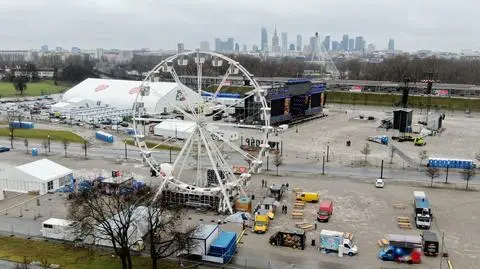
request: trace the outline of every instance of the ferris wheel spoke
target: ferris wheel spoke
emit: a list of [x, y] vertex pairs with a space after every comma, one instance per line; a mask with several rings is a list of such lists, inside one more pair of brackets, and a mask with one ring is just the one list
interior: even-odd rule
[[228, 166], [228, 165], [225, 159], [222, 155], [222, 154], [221, 150], [217, 147], [216, 143], [213, 141], [212, 137], [207, 135], [206, 137], [212, 147], [213, 150], [216, 155], [222, 166], [222, 170], [226, 170], [227, 172], [227, 177], [231, 183], [235, 181], [232, 167]]
[[234, 67], [232, 63], [231, 63], [227, 69], [226, 73], [224, 75], [213, 96], [213, 98], [216, 98], [222, 87], [229, 76], [233, 73], [233, 69]]
[[220, 186], [221, 191], [223, 195], [225, 202], [231, 214], [233, 214], [233, 210], [229, 200], [229, 196], [227, 194], [220, 176], [220, 174], [213, 159], [212, 153], [206, 139], [205, 135], [202, 130], [202, 128], [198, 128], [200, 135], [200, 136], [204, 143], [205, 147], [205, 149], [209, 158], [212, 163], [214, 172], [215, 172], [216, 178], [218, 179], [218, 183]]
[[[186, 162], [188, 158], [189, 157], [194, 144], [192, 139], [193, 135], [192, 133], [192, 135], [184, 146], [185, 147], [187, 147], [187, 150], [185, 155], [182, 160], [182, 163], [177, 175], [174, 176], [178, 179], [181, 179], [182, 173]], [[177, 160], [176, 160], [173, 167], [176, 168], [176, 166]]]
[[[170, 68], [169, 73], [171, 74], [175, 81], [182, 91], [182, 93], [185, 97], [189, 95], [185, 93], [189, 90], [182, 82], [181, 82], [174, 68]], [[198, 116], [196, 113], [195, 108], [192, 108], [192, 106], [188, 100], [187, 98], [187, 106], [188, 108], [192, 113], [195, 120], [198, 120]]]
[[257, 158], [241, 149], [241, 148], [233, 143], [227, 138], [226, 138], [219, 133], [218, 134], [215, 130], [211, 130], [207, 128], [206, 128], [209, 133], [213, 135], [226, 144], [232, 149], [236, 151], [241, 154], [244, 158], [249, 160], [252, 161], [257, 159]]
[[[171, 102], [170, 105], [172, 105], [175, 109], [179, 111], [185, 116], [191, 120], [194, 121], [196, 121], [196, 118], [194, 117], [189, 113], [188, 113], [184, 110], [175, 104], [175, 102]], [[155, 95], [159, 97], [159, 98], [163, 98], [165, 96], [162, 96], [158, 93], [156, 91], [152, 91], [154, 94]]]

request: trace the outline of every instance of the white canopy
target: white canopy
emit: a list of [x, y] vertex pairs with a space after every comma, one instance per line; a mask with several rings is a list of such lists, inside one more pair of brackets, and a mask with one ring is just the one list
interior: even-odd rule
[[[107, 105], [121, 109], [131, 109], [142, 83], [141, 81], [121, 80], [88, 78], [67, 91], [63, 96], [64, 100], [75, 98], [79, 98], [92, 101], [98, 105]], [[147, 113], [154, 114], [165, 112], [172, 112], [175, 107], [171, 104], [175, 104], [183, 109], [188, 108], [187, 100], [190, 106], [202, 102], [202, 97], [194, 91], [184, 86], [180, 93], [181, 88], [177, 83], [167, 82], [149, 82], [150, 91], [150, 95], [142, 97]]]
[[44, 181], [49, 181], [66, 176], [72, 174], [72, 170], [54, 162], [47, 159], [43, 159], [32, 162], [16, 167], [19, 170], [39, 180]]

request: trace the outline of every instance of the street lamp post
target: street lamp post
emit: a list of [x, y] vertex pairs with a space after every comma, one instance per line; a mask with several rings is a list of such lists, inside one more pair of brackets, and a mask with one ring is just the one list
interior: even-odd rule
[[124, 147], [125, 153], [124, 151], [125, 155], [125, 159], [127, 159], [128, 158], [127, 153], [127, 141], [128, 140], [124, 139]]
[[384, 160], [382, 160], [381, 163], [381, 170], [380, 179], [383, 179], [383, 171], [384, 165], [383, 167], [384, 163]]
[[327, 142], [327, 146], [326, 157], [326, 162], [329, 162], [329, 142]]
[[322, 175], [326, 174], [325, 173], [325, 153], [323, 153], [322, 164]]
[[50, 140], [50, 135], [47, 136], [48, 142], [48, 152], [50, 153], [51, 152], [50, 147], [50, 143], [51, 145]]

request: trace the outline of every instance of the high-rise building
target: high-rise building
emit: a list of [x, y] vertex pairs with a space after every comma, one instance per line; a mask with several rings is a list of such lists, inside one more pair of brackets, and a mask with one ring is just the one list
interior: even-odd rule
[[185, 43], [178, 43], [177, 46], [177, 53], [183, 53], [185, 51], [184, 44]]
[[261, 28], [261, 44], [260, 42], [261, 51], [264, 52], [268, 51], [268, 36], [267, 29], [265, 28]]
[[72, 47], [71, 49], [71, 53], [76, 54], [80, 54], [81, 52], [80, 48], [76, 47]]
[[240, 52], [240, 47], [239, 43], [235, 43], [235, 52], [238, 52], [236, 53]]
[[311, 36], [313, 37], [310, 37], [309, 47], [309, 51], [310, 53], [314, 52], [317, 46], [317, 41], [315, 36]]
[[63, 52], [63, 48], [59, 46], [57, 46], [55, 50], [57, 52]]
[[210, 45], [208, 41], [201, 41], [200, 44], [200, 51], [204, 51], [209, 52], [210, 50]]
[[367, 50], [371, 52], [375, 51], [375, 45], [372, 43], [370, 43], [367, 48]]
[[323, 43], [323, 44], [325, 51], [330, 51], [330, 43], [331, 39], [329, 35], [328, 35], [326, 36], [325, 37]]
[[303, 44], [302, 37], [301, 35], [297, 35], [296, 42], [296, 50], [298, 51], [302, 51]]
[[388, 42], [388, 49], [389, 51], [393, 51], [395, 50], [394, 39], [390, 38]]
[[95, 58], [98, 59], [102, 59], [104, 55], [104, 49], [102, 48], [97, 48], [95, 52]]
[[282, 32], [281, 34], [282, 46], [282, 50], [284, 53], [287, 52], [288, 48], [288, 34], [286, 32]]
[[365, 50], [365, 42], [363, 36], [357, 36], [355, 39], [355, 46], [354, 50], [357, 51], [361, 51]]
[[43, 52], [48, 52], [48, 45], [42, 45], [40, 51]]
[[332, 41], [332, 51], [336, 51], [340, 50], [341, 45], [340, 44], [338, 41]]
[[347, 51], [348, 51], [349, 41], [349, 36], [348, 34], [344, 34], [342, 38], [342, 40], [340, 46], [340, 50]]
[[252, 45], [252, 52], [258, 52], [259, 51], [259, 47], [256, 45]]
[[247, 46], [245, 43], [242, 48], [242, 51], [245, 53], [248, 51]]
[[289, 51], [295, 51], [296, 48], [295, 44], [291, 43], [289, 46]]
[[277, 34], [277, 30], [275, 26], [274, 35], [272, 38], [272, 50], [274, 53], [278, 53], [280, 52], [279, 39], [279, 38]]
[[348, 51], [353, 51], [354, 49], [355, 42], [353, 38], [350, 38], [348, 44]]
[[226, 41], [222, 41], [220, 38], [216, 38], [215, 41], [215, 51], [220, 52], [233, 52], [234, 50], [234, 42], [233, 38], [228, 38]]

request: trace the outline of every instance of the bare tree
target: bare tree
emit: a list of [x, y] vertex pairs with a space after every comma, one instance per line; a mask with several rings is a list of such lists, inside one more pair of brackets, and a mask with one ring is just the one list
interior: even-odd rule
[[29, 147], [29, 142], [27, 138], [25, 136], [24, 140], [24, 144], [26, 148], [26, 153], [29, 154], [29, 149], [28, 151]]
[[44, 147], [45, 151], [45, 155], [48, 155], [48, 140], [46, 139], [45, 138], [42, 142], [42, 146]]
[[67, 157], [67, 149], [70, 143], [67, 139], [63, 139], [62, 142], [65, 154], [65, 157]]
[[279, 166], [281, 166], [282, 165], [284, 160], [282, 156], [280, 155], [279, 151], [276, 151], [275, 155], [274, 156], [273, 163], [276, 167], [276, 174], [278, 177], [278, 172]]
[[365, 157], [364, 161], [366, 165], [367, 162], [367, 158], [368, 156], [371, 152], [370, 145], [369, 143], [365, 143], [365, 144], [361, 151], [360, 151]]
[[144, 205], [146, 196], [140, 191], [124, 192], [119, 189], [115, 190], [112, 195], [106, 196], [99, 189], [95, 187], [90, 190], [74, 194], [71, 202], [69, 206], [69, 211], [70, 219], [76, 222], [75, 229], [79, 237], [88, 238], [93, 238], [96, 243], [108, 244], [112, 246], [115, 253], [120, 258], [123, 269], [133, 269], [132, 261], [131, 250], [140, 245], [137, 236], [141, 229], [140, 226], [145, 224], [143, 220], [145, 219], [145, 209]]
[[91, 145], [85, 138], [82, 144], [82, 149], [84, 150], [84, 154], [86, 160], [87, 158], [87, 150]]
[[422, 166], [422, 165], [425, 159], [426, 160], [428, 158], [428, 154], [426, 150], [422, 150], [418, 153], [418, 157], [420, 161], [419, 165]]
[[14, 147], [13, 143], [15, 130], [17, 129], [17, 127], [15, 123], [14, 125], [14, 121], [18, 119], [20, 126], [21, 124], [22, 117], [21, 114], [16, 115], [15, 111], [8, 111], [7, 114], [7, 120], [9, 128], [9, 133], [11, 145], [11, 149], [15, 148]]
[[471, 168], [467, 169], [464, 169], [462, 172], [462, 176], [463, 178], [466, 182], [466, 190], [468, 190], [469, 186], [469, 181], [473, 179], [476, 175], [476, 173], [475, 168]]
[[431, 186], [429, 187], [433, 187], [433, 182], [434, 178], [436, 178], [440, 176], [440, 170], [437, 168], [432, 167], [428, 167], [425, 171], [426, 175], [431, 179]]
[[155, 190], [145, 191], [148, 197], [146, 205], [147, 207], [147, 218], [148, 226], [146, 238], [146, 242], [149, 250], [152, 265], [152, 269], [157, 269], [159, 260], [172, 256], [172, 255], [181, 251], [187, 251], [194, 247], [193, 242], [189, 238], [197, 231], [197, 227], [185, 225], [185, 211], [177, 205], [169, 204], [160, 198], [155, 200], [154, 201]]
[[17, 263], [14, 267], [14, 269], [30, 269], [31, 267], [29, 263], [29, 261], [28, 261], [26, 256], [24, 256], [24, 258], [22, 262]]

